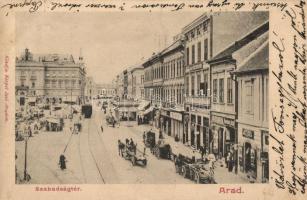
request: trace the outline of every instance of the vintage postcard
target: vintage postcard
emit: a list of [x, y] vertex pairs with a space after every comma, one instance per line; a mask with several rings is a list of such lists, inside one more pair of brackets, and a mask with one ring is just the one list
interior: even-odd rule
[[31, 199], [193, 199], [306, 199], [307, 170], [306, 67], [306, 0], [276, 1], [242, 1], [220, 0], [192, 1], [162, 1], [46, 0], [7, 0], [0, 2], [0, 56], [1, 70], [0, 131], [1, 175], [0, 200]]

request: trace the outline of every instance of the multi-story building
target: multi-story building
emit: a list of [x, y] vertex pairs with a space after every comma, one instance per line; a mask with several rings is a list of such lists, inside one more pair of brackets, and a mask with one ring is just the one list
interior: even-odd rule
[[145, 118], [145, 121], [152, 121], [154, 122], [154, 126], [158, 128], [160, 127], [160, 113], [158, 109], [159, 108], [161, 108], [162, 104], [162, 93], [163, 79], [162, 75], [163, 71], [162, 65], [162, 61], [161, 57], [159, 52], [159, 54], [153, 54], [144, 64], [143, 62], [145, 81], [144, 79], [145, 100], [149, 101], [151, 103], [151, 107], [146, 110], [148, 111], [143, 112], [142, 115], [148, 115], [141, 118]]
[[184, 141], [183, 129], [184, 97], [184, 71], [185, 73], [184, 64], [184, 49], [182, 40], [179, 38], [161, 52], [160, 56], [163, 62], [162, 67], [162, 76], [163, 80], [162, 91], [162, 107], [160, 113], [160, 118], [161, 128], [162, 132], [168, 135], [175, 137], [177, 136], [179, 140]]
[[95, 83], [93, 79], [93, 77], [86, 77], [85, 93], [86, 102], [87, 101], [91, 101], [93, 98], [94, 97], [98, 96], [96, 94], [96, 87]]
[[[136, 66], [130, 69], [131, 90], [131, 92], [130, 93], [128, 89], [128, 92], [129, 96], [136, 101], [138, 101], [144, 98], [144, 69], [142, 65], [138, 65], [140, 66]], [[130, 84], [129, 85], [130, 87]]]
[[32, 102], [33, 103], [41, 101], [50, 102], [69, 102], [80, 103], [84, 102], [85, 80], [86, 73], [82, 58], [80, 56], [78, 64], [74, 59], [72, 55], [51, 54], [39, 55], [34, 55], [27, 49], [25, 49], [25, 53], [20, 58], [16, 58], [16, 96], [17, 104], [21, 106], [28, 102]]
[[211, 127], [213, 134], [212, 146], [211, 147], [212, 152], [222, 157], [224, 157], [238, 141], [237, 127], [236, 122], [238, 110], [237, 97], [237, 89], [236, 82], [231, 74], [242, 61], [242, 59], [249, 55], [268, 39], [268, 32], [269, 26], [268, 22], [264, 23], [227, 47], [208, 62], [210, 64], [211, 70], [212, 99], [211, 104]]
[[[183, 28], [182, 32], [185, 36], [185, 63], [186, 67], [185, 76], [185, 112], [186, 110], [185, 122], [187, 125], [185, 128], [186, 141], [192, 146], [196, 148], [203, 146], [210, 152], [212, 152], [218, 148], [216, 142], [214, 142], [214, 135], [210, 130], [212, 123], [215, 123], [215, 117], [211, 118], [211, 103], [214, 99], [213, 93], [218, 91], [216, 89], [216, 84], [224, 85], [226, 82], [220, 81], [219, 83], [211, 81], [213, 73], [208, 62], [222, 51], [234, 41], [236, 41], [248, 32], [268, 19], [268, 13], [264, 12], [242, 12], [238, 13], [230, 12], [222, 12], [224, 13], [204, 14], [202, 15]], [[220, 89], [221, 94], [225, 87]], [[224, 97], [221, 97], [221, 102], [224, 101]], [[233, 85], [233, 83], [229, 81], [229, 85]], [[216, 151], [217, 155], [220, 152]]]
[[115, 97], [116, 93], [115, 86], [111, 84], [98, 84], [97, 82], [96, 87], [97, 95], [100, 97], [110, 98]]
[[124, 93], [123, 80], [123, 73], [121, 73], [117, 75], [114, 82], [115, 82], [115, 85], [116, 97], [121, 98], [123, 98]]
[[269, 50], [268, 37], [265, 42], [261, 42], [261, 45], [256, 49], [252, 48], [252, 53], [239, 64], [235, 73], [238, 85], [238, 158], [239, 174], [246, 176], [246, 175], [258, 182], [268, 182], [269, 178], [269, 160], [268, 162], [269, 154], [269, 127], [268, 129], [269, 113], [269, 79], [268, 75], [269, 63]]

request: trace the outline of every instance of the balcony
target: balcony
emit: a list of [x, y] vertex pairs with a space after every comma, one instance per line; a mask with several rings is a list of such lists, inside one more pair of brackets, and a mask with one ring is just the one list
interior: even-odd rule
[[187, 105], [188, 104], [195, 106], [195, 107], [206, 108], [210, 109], [210, 97], [202, 96], [188, 96], [190, 97], [185, 97], [185, 101]]
[[201, 62], [199, 62], [194, 64], [188, 65], [188, 67], [186, 68], [186, 72], [198, 70], [203, 68], [203, 63]]
[[26, 76], [25, 75], [21, 75], [20, 78], [20, 80], [26, 80]]
[[37, 76], [32, 75], [30, 78], [30, 80], [37, 80]]

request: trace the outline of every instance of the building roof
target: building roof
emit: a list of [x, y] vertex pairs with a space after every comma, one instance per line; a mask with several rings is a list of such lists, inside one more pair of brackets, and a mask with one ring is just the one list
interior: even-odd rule
[[174, 41], [171, 45], [167, 47], [163, 50], [161, 52], [161, 56], [163, 56], [167, 55], [177, 49], [182, 48], [183, 48], [183, 45], [181, 39], [177, 39], [179, 40]]
[[260, 47], [253, 53], [242, 62], [242, 63], [234, 73], [239, 74], [247, 73], [249, 72], [263, 70], [268, 70], [269, 66], [269, 45], [268, 41], [265, 43]]
[[210, 60], [209, 59], [208, 63], [212, 63], [227, 59], [231, 59], [232, 58], [232, 54], [255, 39], [269, 30], [269, 21], [266, 21], [266, 22], [259, 26], [255, 29], [237, 41], [236, 41], [229, 46], [225, 49], [223, 50]]
[[209, 19], [210, 15], [209, 15], [206, 13], [205, 13], [201, 15], [188, 24], [182, 28], [182, 33], [184, 34], [188, 32], [192, 29], [197, 26], [201, 23]]

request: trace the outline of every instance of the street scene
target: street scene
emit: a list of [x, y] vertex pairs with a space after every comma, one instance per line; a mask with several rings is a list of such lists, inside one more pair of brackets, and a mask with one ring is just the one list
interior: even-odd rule
[[[269, 179], [268, 83], [269, 61], [269, 12], [224, 12], [222, 13], [207, 13], [164, 15], [153, 14], [149, 17], [141, 13], [131, 13], [128, 17], [117, 14], [82, 16], [78, 18], [57, 14], [36, 19], [20, 15], [16, 21], [20, 31], [18, 46], [19, 50], [16, 56], [15, 115], [15, 184], [224, 184], [247, 183], [268, 183]], [[21, 31], [28, 26], [37, 24], [38, 41]], [[62, 20], [50, 26], [48, 20], [57, 18]], [[72, 21], [80, 26], [68, 25], [65, 20]], [[149, 23], [140, 24], [140, 17]], [[185, 19], [178, 23], [179, 16]], [[123, 19], [130, 23], [129, 28]], [[56, 38], [61, 34], [64, 39]], [[99, 25], [93, 22], [99, 19]], [[80, 29], [81, 24], [86, 28]]]

